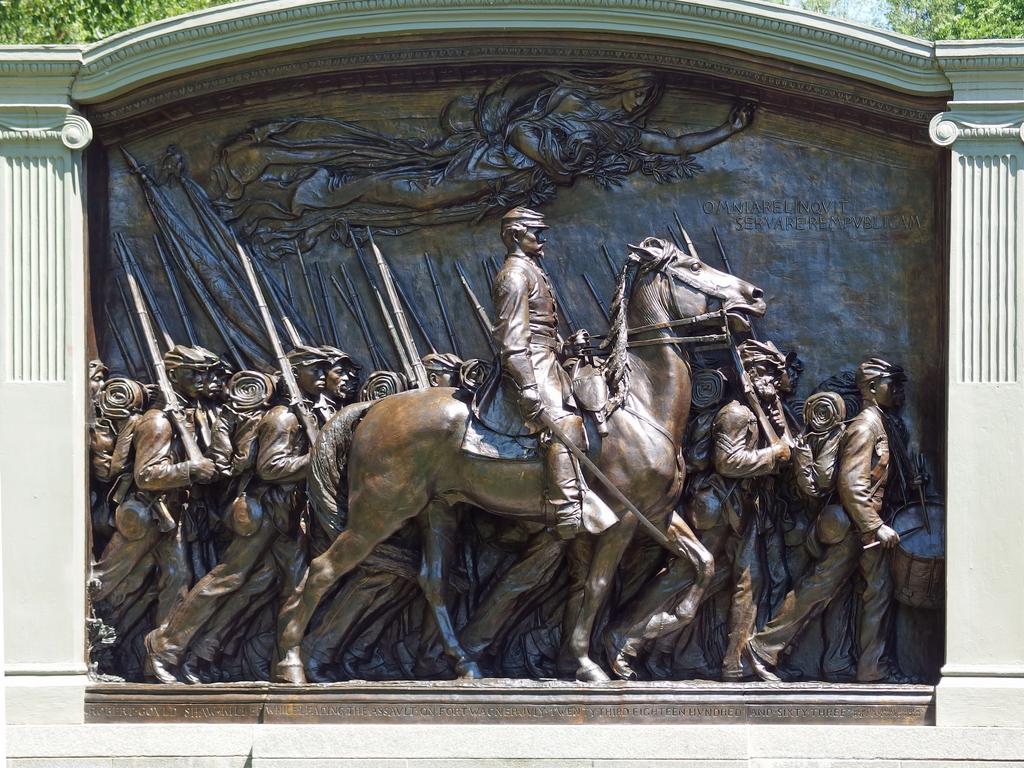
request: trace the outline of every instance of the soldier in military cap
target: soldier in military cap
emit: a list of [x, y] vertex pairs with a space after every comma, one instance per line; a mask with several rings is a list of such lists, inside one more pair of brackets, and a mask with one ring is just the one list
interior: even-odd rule
[[547, 227], [541, 213], [520, 207], [511, 210], [501, 218], [501, 236], [506, 249], [505, 262], [493, 281], [492, 298], [496, 312], [494, 334], [499, 364], [477, 393], [473, 411], [485, 425], [501, 434], [513, 436], [541, 435], [545, 465], [545, 515], [560, 536], [567, 539], [575, 536], [581, 527], [585, 504], [605, 505], [586, 485], [577, 461], [566, 447], [541, 426], [538, 417], [544, 410], [578, 446], [583, 442], [582, 420], [574, 411], [575, 404], [569, 378], [559, 360], [560, 340], [557, 329], [557, 306], [541, 261], [544, 255], [544, 231]]
[[314, 409], [317, 413], [318, 420], [322, 425], [339, 409], [357, 399], [359, 388], [359, 375], [362, 368], [349, 354], [335, 347], [323, 344], [320, 348], [327, 359], [330, 366], [326, 375], [324, 394], [318, 398]]
[[[235, 500], [228, 516], [235, 535], [221, 562], [198, 582], [164, 626], [156, 628], [146, 639], [147, 661], [150, 673], [159, 681], [168, 683], [177, 681], [172, 668], [178, 667], [193, 638], [233, 593], [240, 589], [269, 554], [277, 570], [276, 588], [279, 594], [289, 594], [298, 582], [306, 565], [300, 533], [300, 515], [304, 505], [305, 482], [310, 445], [301, 421], [290, 405], [274, 405], [262, 418], [256, 431], [255, 480], [242, 497]], [[332, 363], [331, 354], [319, 347], [299, 346], [287, 354], [306, 406], [312, 409], [325, 392]], [[183, 675], [188, 682], [196, 681], [192, 671], [185, 668]]]
[[786, 598], [781, 611], [750, 641], [749, 648], [758, 674], [765, 679], [775, 679], [766, 667], [777, 664], [780, 656], [797, 638], [809, 619], [825, 608], [858, 569], [864, 581], [857, 633], [859, 652], [857, 667], [857, 682], [907, 681], [892, 659], [886, 659], [886, 644], [891, 616], [892, 586], [887, 550], [899, 544], [899, 534], [882, 520], [883, 500], [889, 472], [889, 437], [886, 431], [885, 414], [897, 411], [902, 404], [905, 375], [901, 368], [878, 358], [870, 358], [859, 365], [855, 378], [863, 400], [863, 409], [849, 423], [840, 443], [836, 486], [846, 517], [840, 520], [829, 519], [827, 528], [819, 521], [816, 534], [823, 539], [822, 555]]

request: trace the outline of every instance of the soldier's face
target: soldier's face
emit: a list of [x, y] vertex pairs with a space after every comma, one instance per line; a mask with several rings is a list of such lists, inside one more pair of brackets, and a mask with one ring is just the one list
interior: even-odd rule
[[903, 383], [890, 377], [886, 377], [876, 380], [873, 387], [876, 404], [880, 407], [887, 410], [897, 410], [902, 406], [904, 399], [904, 394]]
[[454, 374], [453, 372], [443, 371], [428, 371], [428, 380], [431, 387], [448, 387], [453, 386]]
[[522, 235], [519, 241], [520, 248], [526, 256], [533, 258], [541, 258], [544, 254], [544, 246], [545, 242], [544, 233], [544, 228], [533, 228], [531, 227]]
[[347, 365], [335, 365], [330, 368], [326, 375], [326, 389], [329, 394], [344, 401], [349, 401], [355, 398], [358, 387], [358, 373]]
[[186, 367], [179, 367], [174, 370], [173, 377], [174, 389], [179, 393], [188, 399], [198, 399], [203, 393], [205, 388], [206, 372]]
[[324, 363], [314, 363], [316, 364], [298, 366], [294, 368], [296, 378], [296, 382], [301, 390], [308, 395], [315, 396], [321, 393], [326, 389], [327, 381], [328, 364]]

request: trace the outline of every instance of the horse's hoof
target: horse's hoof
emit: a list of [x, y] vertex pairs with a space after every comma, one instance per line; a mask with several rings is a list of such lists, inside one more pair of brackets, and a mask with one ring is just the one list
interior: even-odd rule
[[456, 663], [455, 671], [458, 679], [465, 679], [469, 680], [480, 679], [484, 677], [482, 671], [476, 662], [467, 660]]
[[279, 682], [297, 684], [306, 684], [307, 681], [301, 657], [300, 649], [298, 647], [289, 649], [275, 666], [275, 681]]
[[580, 663], [576, 671], [576, 680], [580, 682], [610, 682], [610, 678], [596, 663], [589, 659], [583, 659]]

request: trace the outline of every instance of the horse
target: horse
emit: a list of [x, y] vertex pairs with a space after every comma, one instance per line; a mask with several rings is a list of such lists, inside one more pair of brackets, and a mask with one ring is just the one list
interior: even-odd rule
[[[300, 643], [316, 608], [331, 588], [406, 522], [415, 518], [422, 537], [422, 562], [418, 581], [434, 615], [444, 646], [460, 678], [481, 678], [481, 670], [461, 645], [445, 603], [449, 564], [454, 555], [457, 518], [451, 507], [461, 501], [502, 517], [543, 522], [543, 464], [539, 461], [505, 461], [471, 456], [460, 448], [472, 410], [452, 387], [403, 391], [372, 404], [343, 408], [323, 429], [311, 454], [309, 492], [313, 505], [344, 506], [347, 474], [347, 512], [334, 523], [338, 534], [327, 550], [310, 561], [306, 574], [282, 607], [278, 623], [279, 659], [275, 678], [284, 682], [305, 683]], [[665, 240], [651, 237], [634, 246], [618, 277], [606, 347], [610, 353], [604, 369], [609, 383], [608, 433], [595, 449], [594, 463], [646, 517], [668, 533], [680, 555], [694, 563], [696, 579], [676, 614], [694, 613], [714, 572], [714, 560], [674, 509], [683, 485], [682, 443], [690, 409], [691, 381], [687, 339], [676, 335], [680, 327], [720, 309], [733, 330], [749, 330], [748, 317], [762, 317], [766, 308], [761, 288], [714, 268]], [[596, 537], [570, 644], [578, 681], [608, 681], [607, 673], [591, 659], [591, 634], [619, 563], [639, 521], [592, 479], [590, 485], [621, 519]]]

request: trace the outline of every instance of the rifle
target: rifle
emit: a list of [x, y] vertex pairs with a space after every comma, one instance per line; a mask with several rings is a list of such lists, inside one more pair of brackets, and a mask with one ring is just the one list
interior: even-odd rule
[[136, 379], [140, 379], [140, 373], [135, 360], [129, 354], [124, 340], [109, 314], [106, 314], [107, 323], [116, 345], [125, 364], [127, 373]]
[[[126, 275], [139, 322], [146, 339], [146, 348], [152, 365], [154, 377], [165, 403], [164, 410], [177, 432], [189, 462], [199, 462], [205, 458], [200, 449], [194, 435], [186, 424], [186, 416], [169, 381], [163, 359], [158, 349], [152, 323], [136, 279], [129, 271]], [[166, 532], [177, 528], [177, 523], [170, 514], [165, 505], [158, 503], [153, 506], [161, 519], [159, 525], [161, 531]]]
[[162, 313], [140, 268], [123, 237], [122, 233], [118, 232], [114, 237], [115, 248], [126, 275], [132, 274], [140, 287], [144, 298], [156, 322], [156, 326], [159, 330], [167, 350], [173, 349], [174, 343], [167, 330], [167, 325], [163, 317]]
[[591, 294], [605, 318], [606, 322], [610, 322], [610, 318], [609, 311], [601, 300], [590, 277], [587, 273], [580, 273], [586, 283]]
[[154, 233], [153, 238], [157, 253], [169, 285], [170, 285], [175, 303], [184, 328], [186, 337], [190, 346], [195, 346], [198, 342], [198, 338], [184, 303], [180, 288], [169, 263], [159, 235]]
[[298, 332], [290, 318], [286, 315], [282, 317], [282, 323], [288, 336], [290, 341], [294, 347], [302, 346], [302, 341]]
[[394, 278], [382, 254], [374, 241], [371, 231], [367, 228], [368, 239], [384, 284], [390, 302], [392, 306], [404, 346], [412, 368], [413, 378], [419, 388], [428, 389], [430, 385], [426, 372], [411, 334], [402, 304], [397, 292]]
[[290, 304], [294, 304], [294, 299], [289, 274], [286, 263], [282, 260], [281, 268], [284, 286], [285, 296]]
[[494, 278], [497, 272], [496, 271], [492, 273], [491, 269], [491, 265], [488, 259], [481, 259], [481, 264], [484, 276], [489, 289], [493, 289]]
[[239, 242], [235, 239], [235, 247], [242, 264], [269, 339], [292, 405], [296, 409], [300, 422], [304, 427], [311, 449], [316, 441], [317, 435], [316, 422], [299, 389], [290, 363], [285, 354], [251, 260]]
[[455, 335], [452, 328], [442, 290], [439, 284], [430, 259], [428, 254], [424, 253], [424, 258], [426, 262], [435, 295], [437, 299], [444, 324], [454, 352], [461, 358], [462, 353]]
[[618, 271], [612, 258], [609, 252], [606, 244], [602, 244], [601, 248], [611, 273], [613, 281], [618, 282]]
[[[325, 280], [320, 263], [318, 261], [314, 266], [317, 274], [323, 305], [326, 311], [330, 304]], [[340, 334], [337, 325], [336, 317], [334, 312], [328, 312], [328, 318], [331, 328], [333, 341], [336, 347], [341, 347]]]
[[[340, 269], [350, 296], [349, 309], [357, 319], [375, 367], [379, 370], [387, 370], [388, 364], [380, 346], [376, 341], [374, 336], [370, 333], [368, 320], [360, 299], [352, 281], [343, 264]], [[339, 292], [341, 292], [340, 286], [336, 286]]]
[[436, 353], [437, 351], [425, 329], [424, 325], [417, 314], [414, 306], [405, 292], [400, 281], [394, 275], [394, 271], [391, 269], [390, 264], [385, 258], [389, 276], [395, 287], [401, 300], [425, 342], [429, 348], [431, 353]]
[[552, 295], [556, 303], [562, 310], [566, 322], [570, 332], [570, 334], [574, 334], [580, 326], [576, 322], [576, 320], [569, 306], [561, 299], [561, 295], [556, 286], [554, 275], [544, 270], [548, 276], [548, 280]]
[[322, 344], [327, 341], [327, 335], [320, 309], [316, 301], [306, 266], [301, 251], [296, 245], [296, 254], [300, 265], [300, 269], [317, 325]]
[[371, 273], [367, 264], [364, 259], [361, 249], [353, 237], [353, 242], [358, 260], [372, 292], [377, 302], [379, 311], [399, 358], [399, 363], [408, 379], [413, 380], [413, 370], [406, 352], [379, 288]]
[[493, 340], [493, 327], [486, 313], [486, 311], [481, 305], [469, 284], [468, 280], [460, 264], [456, 260], [455, 267], [457, 273], [467, 295], [471, 305], [476, 313], [477, 319], [485, 338], [489, 348], [492, 354], [496, 354], [497, 350]]
[[127, 297], [122, 280], [115, 274], [115, 281], [129, 327], [129, 331], [136, 349], [140, 353], [140, 357], [145, 357], [145, 350], [140, 335], [132, 318], [134, 313], [133, 308]]

